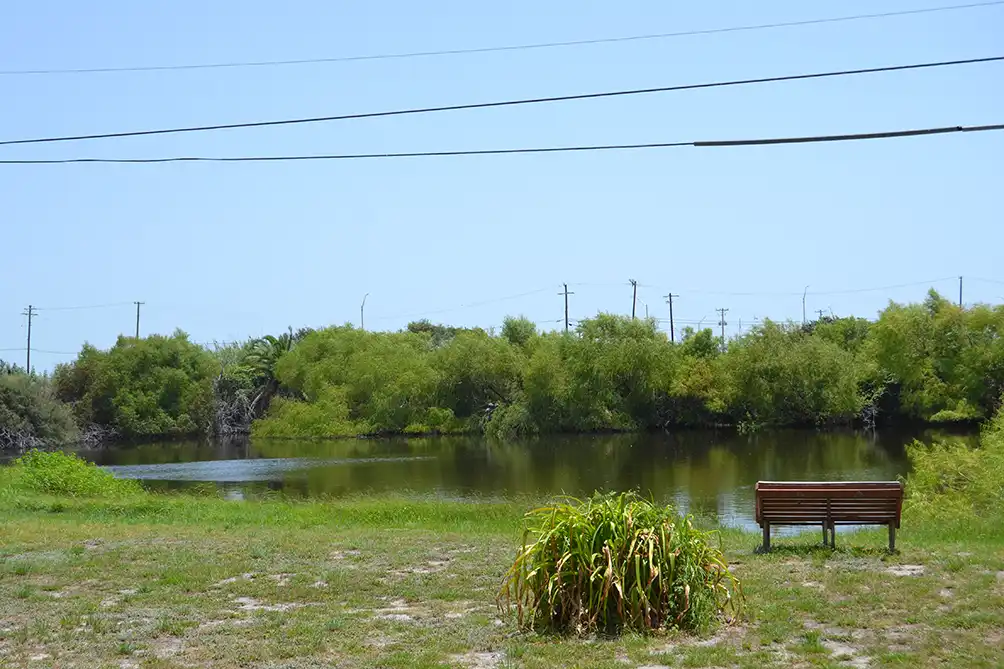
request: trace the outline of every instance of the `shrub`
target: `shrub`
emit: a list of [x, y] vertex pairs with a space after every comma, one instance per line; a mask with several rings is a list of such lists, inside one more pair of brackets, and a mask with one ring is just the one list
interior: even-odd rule
[[618, 632], [627, 629], [642, 631], [671, 627], [690, 630], [706, 628], [718, 617], [730, 622], [737, 620], [742, 600], [740, 584], [728, 569], [722, 551], [711, 546], [712, 533], [695, 530], [689, 517], [681, 517], [671, 508], [655, 504], [632, 493], [596, 495], [586, 501], [571, 500], [528, 512], [523, 543], [512, 567], [505, 576], [497, 601], [504, 612], [514, 608], [519, 626], [562, 632], [583, 633], [593, 631]]
[[31, 376], [21, 373], [2, 373], [0, 377], [0, 449], [7, 447], [18, 449], [20, 445], [38, 443], [52, 445], [60, 445], [74, 441], [79, 434], [70, 408], [57, 399], [48, 380], [42, 377]]
[[75, 362], [57, 367], [54, 382], [58, 396], [73, 405], [79, 424], [86, 426], [93, 424], [115, 430], [125, 437], [178, 436], [209, 431], [213, 417], [213, 397], [212, 384], [218, 368], [207, 351], [188, 340], [186, 333], [177, 330], [171, 337], [155, 335], [139, 340], [122, 336], [109, 351], [100, 351], [86, 344]]
[[13, 480], [21, 487], [38, 493], [78, 497], [120, 497], [138, 493], [143, 490], [137, 481], [117, 479], [110, 473], [74, 455], [57, 452], [44, 452], [33, 450], [13, 462]]
[[906, 484], [908, 512], [927, 518], [962, 522], [980, 520], [988, 521], [999, 528], [1004, 517], [1004, 410], [984, 428], [979, 448], [973, 448], [960, 440], [940, 442], [927, 446], [917, 441], [906, 450], [914, 468]]

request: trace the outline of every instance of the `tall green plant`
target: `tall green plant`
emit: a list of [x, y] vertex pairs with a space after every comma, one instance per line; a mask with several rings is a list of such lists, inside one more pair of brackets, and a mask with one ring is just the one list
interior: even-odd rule
[[740, 583], [729, 570], [721, 550], [712, 546], [712, 533], [695, 530], [689, 517], [680, 517], [672, 508], [661, 506], [631, 493], [596, 495], [585, 501], [572, 499], [527, 513], [526, 530], [514, 563], [504, 579], [497, 599], [501, 610], [514, 613], [520, 626], [561, 632], [584, 633], [594, 631], [617, 632], [627, 629], [646, 631], [672, 627], [690, 630], [704, 629], [717, 620], [737, 621], [743, 601]]

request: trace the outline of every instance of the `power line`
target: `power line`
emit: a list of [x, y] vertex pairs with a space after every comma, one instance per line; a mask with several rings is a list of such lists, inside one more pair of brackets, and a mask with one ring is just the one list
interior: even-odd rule
[[[890, 285], [871, 287], [822, 291], [804, 291], [808, 295], [831, 295], [873, 292], [925, 285], [957, 280], [957, 276], [950, 276], [935, 279]], [[707, 295], [731, 296], [740, 297], [793, 297], [802, 296], [804, 292], [792, 291], [787, 292], [779, 291], [745, 291], [741, 292], [723, 291], [698, 290], [684, 290], [680, 292]], [[649, 285], [643, 287], [667, 289], [663, 287]], [[1004, 284], [1004, 281], [998, 283]]]
[[419, 114], [503, 107], [629, 96], [657, 93], [803, 80], [936, 68], [1004, 61], [1004, 56], [990, 57], [857, 69], [790, 75], [635, 89], [475, 103], [315, 117], [183, 127], [70, 136], [62, 136], [0, 141], [0, 145], [32, 144], [170, 134], [264, 127]]
[[81, 68], [14, 70], [0, 71], [0, 76], [20, 76], [172, 71], [281, 66], [435, 57], [528, 50], [535, 50], [605, 44], [644, 41], [805, 26], [945, 12], [990, 7], [1004, 4], [1004, 0], [866, 14], [862, 14], [793, 21], [717, 28], [575, 40], [504, 45], [488, 47], [375, 54], [278, 60], [239, 61], [166, 65]]
[[535, 295], [551, 289], [549, 288], [541, 288], [518, 294], [512, 295], [461, 305], [460, 306], [418, 313], [371, 317], [371, 320], [391, 320], [405, 318], [422, 318], [428, 316], [452, 312], [489, 305], [518, 298]]
[[51, 307], [36, 307], [37, 310], [42, 311], [56, 311], [79, 310], [85, 310], [109, 308], [114, 307], [125, 306], [135, 304], [132, 302], [120, 302], [116, 303], [111, 303], [92, 305], [69, 306]]
[[58, 159], [12, 159], [0, 160], [0, 165], [39, 165], [88, 163], [119, 164], [146, 164], [192, 162], [268, 162], [413, 158], [580, 152], [692, 147], [699, 148], [714, 148], [838, 142], [925, 136], [955, 133], [966, 133], [1004, 130], [1004, 124], [978, 126], [958, 126], [851, 134], [733, 140], [660, 142], [634, 144], [590, 145], [501, 149], [353, 154], [288, 155], [280, 156], [193, 156], [150, 158], [80, 158]]

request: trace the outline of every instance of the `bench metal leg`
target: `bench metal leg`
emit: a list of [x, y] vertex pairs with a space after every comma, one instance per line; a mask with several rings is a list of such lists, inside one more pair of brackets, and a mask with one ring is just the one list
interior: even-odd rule
[[828, 546], [828, 542], [827, 527], [826, 522], [822, 523], [823, 539], [823, 545], [824, 547]]
[[835, 524], [831, 523], [830, 526], [830, 548], [835, 550]]
[[765, 553], [770, 551], [770, 525], [766, 520], [763, 524], [763, 538], [762, 549]]
[[889, 527], [889, 549], [890, 553], [895, 552], [895, 536], [896, 532], [895, 523], [890, 522]]

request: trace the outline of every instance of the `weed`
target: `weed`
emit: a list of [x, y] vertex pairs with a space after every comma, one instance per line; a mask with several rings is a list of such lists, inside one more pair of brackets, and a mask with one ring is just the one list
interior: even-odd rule
[[[33, 492], [71, 497], [122, 497], [141, 492], [142, 488], [137, 481], [117, 479], [111, 474], [76, 456], [60, 452], [45, 452], [32, 450], [14, 462], [12, 470], [12, 478], [21, 487]], [[60, 501], [58, 511], [65, 511], [67, 507]]]
[[584, 502], [573, 500], [529, 512], [523, 543], [499, 593], [498, 602], [503, 613], [514, 606], [519, 625], [565, 632], [618, 632], [625, 628], [643, 631], [675, 626], [685, 629], [702, 629], [720, 614], [728, 621], [736, 620], [742, 599], [739, 582], [730, 572], [721, 551], [711, 546], [712, 533], [695, 530], [689, 518], [679, 517], [673, 509], [657, 505], [632, 493], [597, 495]]

